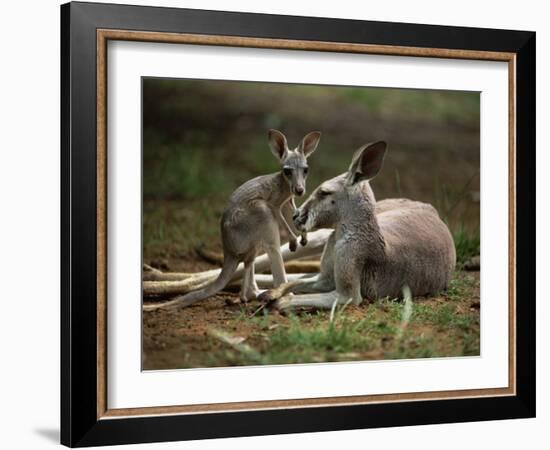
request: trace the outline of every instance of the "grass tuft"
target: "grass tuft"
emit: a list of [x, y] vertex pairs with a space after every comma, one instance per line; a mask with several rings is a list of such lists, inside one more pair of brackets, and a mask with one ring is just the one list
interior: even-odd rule
[[462, 268], [465, 262], [469, 259], [480, 254], [480, 236], [479, 231], [475, 232], [468, 231], [463, 224], [461, 224], [453, 230], [453, 238], [455, 244], [458, 268]]

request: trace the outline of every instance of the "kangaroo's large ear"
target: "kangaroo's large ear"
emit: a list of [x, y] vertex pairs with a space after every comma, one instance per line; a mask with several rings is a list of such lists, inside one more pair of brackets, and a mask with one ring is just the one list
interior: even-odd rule
[[321, 135], [320, 131], [314, 131], [307, 134], [302, 140], [298, 148], [298, 152], [299, 151], [307, 158], [315, 151], [318, 145]]
[[348, 170], [347, 180], [349, 184], [353, 184], [363, 180], [368, 180], [374, 178], [381, 169], [386, 151], [387, 145], [384, 141], [380, 141], [373, 143], [364, 145], [357, 150], [352, 158], [352, 162]]
[[287, 140], [283, 133], [277, 130], [270, 129], [268, 133], [268, 139], [271, 150], [274, 155], [280, 160], [284, 159], [285, 156], [288, 150]]

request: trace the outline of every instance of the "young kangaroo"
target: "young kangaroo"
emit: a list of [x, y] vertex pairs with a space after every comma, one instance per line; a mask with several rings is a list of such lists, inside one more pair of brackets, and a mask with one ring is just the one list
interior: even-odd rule
[[[321, 273], [314, 278], [287, 283], [262, 294], [261, 299], [265, 301], [279, 299], [275, 305], [280, 309], [303, 307], [327, 308], [350, 301], [359, 305], [363, 298], [400, 297], [404, 285], [408, 285], [413, 296], [435, 294], [446, 289], [455, 266], [456, 257], [454, 243], [448, 228], [431, 205], [405, 199], [394, 199], [376, 202], [368, 181], [378, 173], [382, 165], [386, 149], [384, 141], [362, 146], [355, 154], [347, 172], [323, 183], [316, 189], [294, 215], [295, 226], [300, 230], [314, 230], [320, 228], [335, 228], [326, 245], [321, 262]], [[285, 296], [289, 292], [311, 293], [303, 295]]]
[[[279, 223], [286, 228], [289, 238], [289, 246], [291, 250], [297, 250], [297, 231], [292, 221], [295, 206], [293, 200], [294, 196], [302, 196], [305, 192], [305, 183], [308, 171], [307, 158], [316, 150], [320, 137], [320, 132], [311, 132], [304, 137], [297, 148], [290, 150], [285, 136], [277, 130], [269, 130], [268, 137], [271, 150], [281, 164], [281, 171], [249, 180], [234, 191], [231, 196], [221, 218], [221, 233], [224, 256], [224, 263], [220, 274], [217, 279], [205, 287], [174, 299], [161, 305], [160, 307], [182, 308], [207, 298], [222, 290], [230, 281], [240, 262], [244, 262], [244, 276], [241, 288], [240, 299], [245, 301], [255, 298], [259, 292], [254, 276], [254, 259], [264, 249], [270, 260], [275, 288], [287, 281], [280, 246]], [[302, 245], [306, 244], [305, 235], [302, 235]]]

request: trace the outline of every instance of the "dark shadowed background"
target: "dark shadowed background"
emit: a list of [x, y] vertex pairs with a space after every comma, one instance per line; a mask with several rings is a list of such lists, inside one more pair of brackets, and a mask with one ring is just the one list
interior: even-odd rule
[[317, 130], [323, 132], [319, 147], [310, 160], [310, 174], [307, 187], [309, 193], [321, 182], [346, 170], [355, 149], [368, 141], [387, 140], [389, 147], [383, 170], [372, 183], [376, 198], [405, 197], [432, 203], [448, 223], [454, 234], [460, 261], [479, 250], [479, 93], [469, 92], [319, 86], [248, 82], [145, 78], [143, 82], [143, 141], [144, 261], [170, 259], [171, 269], [190, 270], [200, 269], [200, 262], [195, 262], [194, 249], [200, 245], [220, 250], [219, 218], [229, 196], [234, 189], [251, 177], [276, 171], [279, 165], [267, 146], [267, 130], [274, 127], [286, 134], [290, 146], [295, 146], [308, 131]]

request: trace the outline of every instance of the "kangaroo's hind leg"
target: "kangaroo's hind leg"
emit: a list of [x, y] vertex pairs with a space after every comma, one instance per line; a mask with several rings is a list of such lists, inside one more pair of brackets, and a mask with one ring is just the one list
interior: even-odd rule
[[277, 229], [273, 230], [268, 239], [265, 246], [271, 264], [271, 268], [273, 277], [273, 286], [278, 287], [283, 284], [287, 282], [286, 271], [285, 273], [284, 262], [281, 254], [280, 247], [280, 238]]
[[287, 282], [286, 274], [283, 261], [282, 256], [280, 252], [280, 248], [277, 244], [277, 246], [271, 246], [266, 249], [270, 259], [272, 272], [273, 275], [274, 287], [277, 287]]
[[264, 220], [261, 229], [261, 237], [263, 246], [268, 256], [270, 262], [274, 287], [277, 287], [282, 284], [287, 282], [286, 271], [285, 273], [284, 262], [281, 253], [280, 243], [279, 226], [277, 218], [274, 212], [270, 210], [265, 210]]
[[319, 309], [331, 309], [338, 305], [343, 305], [351, 303], [358, 305], [362, 302], [361, 288], [360, 283], [360, 278], [356, 276], [350, 276], [349, 282], [336, 279], [336, 290], [329, 292], [306, 294], [290, 296], [284, 296], [275, 302], [275, 307], [280, 310], [289, 310], [302, 308]]
[[255, 270], [254, 257], [250, 260], [245, 262], [245, 273], [240, 295], [241, 300], [245, 302], [256, 299], [260, 291], [255, 280]]

